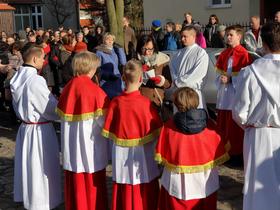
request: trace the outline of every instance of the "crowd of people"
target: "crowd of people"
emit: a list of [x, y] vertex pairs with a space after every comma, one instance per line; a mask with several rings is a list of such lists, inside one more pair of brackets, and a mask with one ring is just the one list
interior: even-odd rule
[[[276, 13], [274, 22], [269, 22], [260, 27], [260, 17], [251, 16], [251, 29], [245, 33], [241, 25], [221, 26], [217, 15], [211, 15], [205, 30], [192, 18], [191, 12], [187, 12], [182, 26], [171, 22], [166, 22], [166, 34], [162, 29], [160, 20], [153, 20], [151, 34], [136, 36], [128, 17], [123, 17], [124, 37], [124, 48], [115, 42], [115, 35], [98, 25], [93, 36], [87, 26], [83, 27], [82, 31], [74, 34], [72, 30], [64, 30], [62, 26], [56, 31], [38, 29], [34, 31], [28, 28], [17, 35], [6, 37], [2, 34], [0, 45], [1, 106], [8, 106], [21, 122], [16, 141], [14, 181], [14, 201], [23, 202], [26, 209], [35, 210], [48, 210], [56, 207], [63, 202], [61, 185], [60, 156], [59, 144], [52, 121], [60, 122], [60, 131], [62, 162], [64, 173], [64, 200], [66, 210], [108, 210], [108, 203], [106, 181], [106, 167], [111, 161], [113, 186], [111, 206], [111, 210], [182, 210], [217, 210], [217, 192], [219, 188], [219, 182], [217, 166], [229, 161], [233, 163], [243, 161], [245, 177], [243, 210], [279, 209], [279, 175], [279, 145], [277, 141], [280, 125], [279, 114], [280, 24], [280, 12]], [[214, 82], [217, 87], [217, 124], [209, 119], [203, 91], [209, 63], [209, 57], [204, 48], [215, 47], [224, 48], [216, 62], [217, 76]], [[254, 61], [248, 52], [251, 51], [263, 56]], [[177, 50], [171, 57], [162, 52], [164, 50]]]

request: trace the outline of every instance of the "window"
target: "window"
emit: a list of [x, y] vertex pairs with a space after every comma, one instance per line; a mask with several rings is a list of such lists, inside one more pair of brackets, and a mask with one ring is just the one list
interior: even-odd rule
[[36, 29], [40, 27], [43, 27], [43, 17], [42, 10], [41, 6], [35, 5], [31, 6], [25, 5], [18, 5], [17, 7], [16, 5], [15, 16], [15, 23], [16, 31], [23, 30], [24, 30], [26, 26], [30, 26], [34, 29]]
[[16, 7], [15, 16], [15, 23], [16, 31], [23, 30], [26, 26], [30, 26], [31, 22], [30, 15], [30, 8], [27, 6], [18, 6]]
[[41, 6], [33, 6], [31, 7], [32, 9], [32, 25], [33, 29], [37, 29], [38, 28], [43, 27], [42, 14]]
[[209, 0], [209, 7], [212, 8], [224, 8], [231, 7], [231, 0]]

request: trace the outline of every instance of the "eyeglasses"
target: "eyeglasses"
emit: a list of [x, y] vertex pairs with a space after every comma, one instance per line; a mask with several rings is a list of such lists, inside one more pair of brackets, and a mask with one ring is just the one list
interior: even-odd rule
[[145, 52], [153, 52], [154, 48], [144, 48], [143, 46], [142, 51]]

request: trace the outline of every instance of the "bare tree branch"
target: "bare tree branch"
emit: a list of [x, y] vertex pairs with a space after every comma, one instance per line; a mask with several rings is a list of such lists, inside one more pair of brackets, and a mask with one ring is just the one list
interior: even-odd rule
[[75, 8], [74, 3], [72, 0], [43, 0], [43, 1], [47, 7], [51, 15], [52, 15], [55, 17], [58, 24], [58, 25], [62, 25], [68, 17], [70, 17], [73, 13], [73, 8]]

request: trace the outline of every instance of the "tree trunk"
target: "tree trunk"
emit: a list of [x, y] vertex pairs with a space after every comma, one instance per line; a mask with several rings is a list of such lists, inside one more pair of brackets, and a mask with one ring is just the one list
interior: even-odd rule
[[124, 0], [106, 0], [106, 4], [108, 17], [109, 21], [109, 30], [112, 34], [116, 36], [116, 38], [115, 42], [120, 45], [122, 46], [124, 45], [123, 30], [123, 26], [122, 21], [124, 13]]

